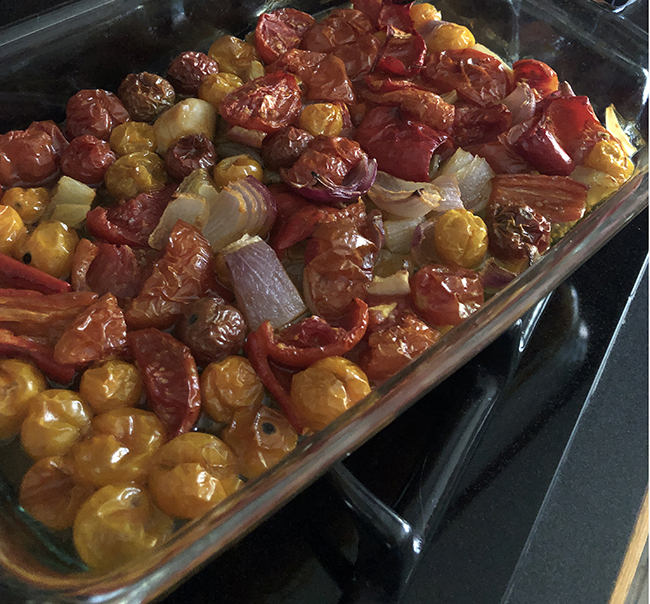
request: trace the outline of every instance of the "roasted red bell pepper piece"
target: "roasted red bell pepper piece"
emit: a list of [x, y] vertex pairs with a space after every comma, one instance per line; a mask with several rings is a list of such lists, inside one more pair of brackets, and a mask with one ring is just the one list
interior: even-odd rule
[[75, 318], [97, 299], [97, 295], [91, 292], [71, 292], [46, 295], [26, 289], [24, 294], [20, 294], [20, 290], [0, 290], [0, 328], [5, 328], [17, 335], [33, 336], [48, 339], [53, 345]]
[[30, 290], [34, 290], [44, 294], [51, 294], [69, 292], [71, 288], [70, 284], [60, 279], [54, 277], [34, 267], [26, 265], [21, 262], [10, 257], [5, 254], [0, 253], [0, 287], [7, 288]]
[[82, 366], [94, 361], [103, 361], [110, 355], [119, 353], [126, 346], [126, 324], [121, 310], [114, 295], [107, 294], [91, 305], [75, 319], [58, 340], [54, 348], [54, 359], [58, 362], [78, 366]]
[[541, 123], [537, 123], [521, 136], [513, 143], [514, 150], [532, 166], [541, 173], [547, 175], [568, 176], [573, 170], [575, 165], [572, 159], [562, 147], [552, 132]]
[[131, 351], [142, 376], [144, 389], [149, 406], [166, 427], [169, 439], [190, 430], [195, 424], [199, 416], [201, 401], [198, 372], [189, 348], [171, 335], [153, 328], [128, 333], [127, 340]]
[[383, 2], [377, 21], [380, 29], [389, 26], [407, 32], [411, 32], [414, 28], [413, 20], [410, 14], [410, 9], [413, 3], [398, 4], [391, 2]]
[[267, 339], [258, 332], [251, 332], [248, 336], [244, 346], [247, 357], [264, 385], [273, 397], [280, 407], [285, 416], [291, 425], [298, 434], [302, 434], [305, 428], [294, 412], [291, 397], [284, 386], [279, 381], [269, 363]]
[[347, 318], [350, 325], [347, 330], [339, 327], [333, 327], [318, 317], [313, 317], [303, 321], [295, 327], [291, 327], [279, 336], [275, 334], [270, 324], [266, 321], [257, 331], [258, 337], [264, 340], [269, 358], [277, 362], [291, 367], [302, 368], [308, 367], [320, 359], [333, 356], [342, 356], [356, 346], [364, 336], [368, 325], [368, 307], [366, 303], [357, 298], [351, 312]]
[[7, 329], [0, 329], [0, 357], [17, 358], [32, 362], [48, 377], [54, 381], [66, 386], [73, 380], [76, 371], [74, 366], [56, 362], [53, 357], [53, 353], [52, 349], [42, 344], [35, 342], [24, 336], [17, 336]]

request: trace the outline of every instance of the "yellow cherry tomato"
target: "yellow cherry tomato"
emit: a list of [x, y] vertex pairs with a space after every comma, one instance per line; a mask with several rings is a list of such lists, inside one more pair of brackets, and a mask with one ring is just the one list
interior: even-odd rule
[[0, 205], [0, 252], [6, 254], [11, 254], [16, 247], [18, 241], [26, 235], [26, 228], [22, 219], [18, 212], [13, 207], [6, 205]]
[[50, 201], [50, 195], [47, 189], [42, 187], [34, 188], [28, 188], [14, 187], [7, 190], [1, 200], [3, 205], [10, 206], [17, 211], [25, 224], [34, 224], [42, 215]]
[[343, 127], [343, 118], [341, 108], [331, 103], [316, 103], [304, 107], [300, 117], [300, 128], [307, 131], [314, 136], [323, 135], [333, 137], [339, 135]]
[[469, 48], [475, 44], [475, 39], [470, 30], [466, 27], [458, 24], [450, 23], [446, 23], [437, 27], [430, 36], [425, 39], [429, 52], [441, 52], [447, 50], [459, 50]]
[[248, 176], [252, 176], [261, 182], [263, 178], [263, 169], [260, 163], [255, 160], [247, 154], [229, 157], [220, 161], [215, 167], [213, 171], [213, 178], [216, 185], [220, 187], [224, 187], [232, 182], [235, 182]]
[[445, 264], [471, 269], [476, 267], [482, 262], [488, 248], [488, 238], [486, 225], [481, 218], [464, 209], [446, 211], [436, 222], [434, 226], [434, 244], [437, 254]]
[[614, 178], [619, 185], [626, 181], [632, 174], [634, 170], [634, 165], [628, 157], [618, 139], [610, 139], [598, 141], [586, 157], [584, 165], [607, 174]]

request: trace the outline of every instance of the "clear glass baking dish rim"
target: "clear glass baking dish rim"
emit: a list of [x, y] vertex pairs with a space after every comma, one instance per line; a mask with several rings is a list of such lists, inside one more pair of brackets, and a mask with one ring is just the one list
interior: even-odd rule
[[443, 337], [438, 344], [323, 430], [300, 444], [296, 450], [266, 474], [254, 481], [203, 517], [185, 525], [168, 542], [127, 566], [104, 574], [89, 573], [60, 574], [23, 555], [18, 555], [8, 540], [0, 538], [0, 566], [5, 577], [30, 592], [49, 595], [59, 601], [74, 602], [141, 601], [152, 598], [170, 588], [209, 559], [251, 530], [298, 492], [324, 473], [330, 465], [343, 458], [379, 431], [413, 403], [494, 340], [536, 303], [556, 287], [646, 207], [648, 203], [647, 147], [641, 151], [635, 175], [617, 193], [578, 224], [543, 257], [502, 291], [489, 300], [482, 309]]

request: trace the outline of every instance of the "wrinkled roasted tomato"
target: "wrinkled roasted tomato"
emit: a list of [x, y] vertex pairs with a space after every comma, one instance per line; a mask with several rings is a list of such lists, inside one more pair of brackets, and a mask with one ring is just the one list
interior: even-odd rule
[[22, 481], [19, 503], [52, 530], [71, 528], [78, 553], [88, 567], [111, 570], [169, 538], [175, 518], [196, 518], [281, 460], [304, 438], [323, 428], [436, 343], [443, 333], [464, 321], [549, 249], [551, 243], [633, 175], [632, 141], [602, 126], [587, 96], [577, 96], [548, 64], [527, 57], [509, 66], [476, 42], [468, 27], [445, 21], [435, 6], [398, 0], [354, 0], [351, 8], [334, 9], [322, 20], [288, 6], [261, 14], [246, 40], [225, 34], [212, 42], [206, 51], [178, 49], [164, 76], [142, 71], [125, 75], [116, 94], [104, 89], [82, 89], [67, 101], [64, 132], [53, 121], [37, 121], [0, 136], [0, 438], [13, 438], [35, 462]]

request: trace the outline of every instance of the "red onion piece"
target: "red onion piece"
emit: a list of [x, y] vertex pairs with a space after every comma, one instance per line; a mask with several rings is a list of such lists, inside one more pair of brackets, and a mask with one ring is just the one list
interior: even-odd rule
[[338, 185], [326, 178], [321, 177], [314, 173], [312, 180], [304, 184], [299, 184], [290, 180], [286, 176], [286, 171], [282, 170], [281, 175], [284, 181], [306, 198], [319, 203], [337, 205], [341, 202], [353, 200], [366, 193], [374, 183], [377, 173], [377, 161], [364, 154], [363, 158], [351, 169], [345, 177], [342, 184]]
[[264, 321], [269, 321], [274, 329], [280, 329], [294, 320], [306, 311], [306, 307], [298, 291], [286, 272], [272, 248], [258, 237], [245, 236], [223, 251], [225, 261], [230, 273], [238, 307], [243, 313], [250, 329], [256, 331]]
[[423, 266], [434, 263], [440, 263], [440, 259], [437, 256], [434, 245], [434, 227], [438, 216], [434, 216], [433, 218], [419, 224], [414, 231], [411, 247], [411, 254], [413, 259], [418, 266]]
[[511, 113], [512, 117], [512, 125], [518, 124], [532, 118], [535, 114], [536, 104], [535, 94], [528, 84], [524, 82], [519, 82], [513, 92], [500, 101], [507, 106]]
[[511, 282], [517, 275], [514, 273], [498, 265], [493, 258], [489, 258], [480, 273], [480, 278], [483, 284], [484, 289], [489, 290], [500, 290]]

